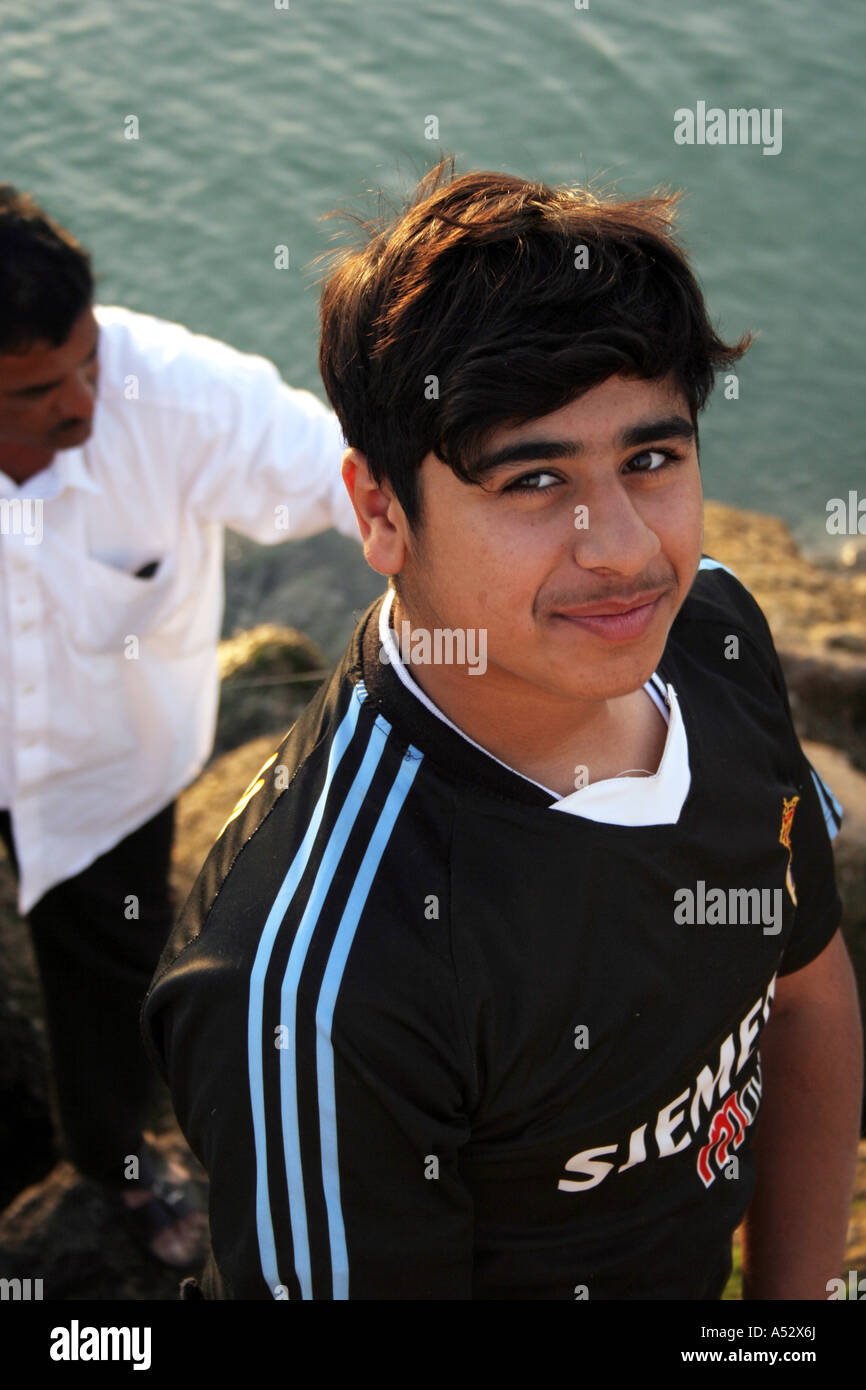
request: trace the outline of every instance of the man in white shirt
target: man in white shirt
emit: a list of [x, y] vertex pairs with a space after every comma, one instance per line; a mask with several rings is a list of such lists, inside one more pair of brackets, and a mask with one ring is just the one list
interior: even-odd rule
[[0, 188], [0, 646], [0, 830], [19, 878], [19, 909], [28, 915], [43, 987], [60, 1117], [67, 1152], [83, 1173], [122, 1193], [144, 1244], [167, 1263], [184, 1263], [199, 1225], [195, 1214], [160, 1188], [140, 1132], [154, 1083], [138, 1034], [137, 1011], [173, 919], [168, 879], [175, 797], [199, 772], [212, 747], [219, 691], [217, 651], [223, 608], [223, 529], [226, 525], [266, 545], [315, 534], [332, 526], [358, 540], [357, 522], [339, 472], [344, 440], [336, 417], [310, 393], [286, 386], [272, 363], [147, 315], [95, 305], [89, 255], [27, 197], [7, 185]]

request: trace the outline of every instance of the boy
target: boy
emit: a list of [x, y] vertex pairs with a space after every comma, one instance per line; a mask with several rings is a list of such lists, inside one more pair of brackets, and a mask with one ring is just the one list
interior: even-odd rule
[[730, 1271], [730, 1235], [748, 1210], [747, 1297], [822, 1298], [842, 1259], [857, 1140], [862, 1053], [853, 976], [842, 941], [828, 830], [840, 810], [800, 752], [769, 630], [755, 603], [728, 570], [702, 557], [697, 421], [718, 366], [732, 366], [750, 340], [729, 347], [712, 332], [697, 284], [669, 230], [675, 197], [617, 203], [489, 172], [459, 177], [444, 163], [426, 177], [405, 214], [341, 260], [323, 290], [320, 366], [349, 446], [342, 466], [371, 567], [395, 582], [364, 614], [339, 668], [241, 798], [210, 855], [158, 970], [142, 1018], [189, 1142], [210, 1172], [212, 1252], [204, 1293], [217, 1298], [719, 1299]]

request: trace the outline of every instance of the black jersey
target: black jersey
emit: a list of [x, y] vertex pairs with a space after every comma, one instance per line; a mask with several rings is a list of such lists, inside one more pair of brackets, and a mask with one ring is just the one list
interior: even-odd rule
[[146, 1041], [171, 1090], [180, 1126], [209, 1174], [213, 1256], [204, 1287], [214, 1297], [314, 1299], [715, 1299], [730, 1273], [730, 1237], [749, 1204], [755, 1182], [750, 1138], [761, 1100], [760, 1034], [770, 1010], [776, 977], [806, 966], [829, 943], [841, 916], [826, 820], [839, 810], [799, 748], [769, 627], [751, 596], [724, 567], [702, 568], [670, 631], [658, 671], [675, 688], [687, 733], [691, 783], [677, 823], [626, 828], [550, 811], [552, 795], [488, 755], [424, 707], [379, 658], [378, 599], [364, 612], [339, 666], [244, 794], [208, 857], [161, 960], [142, 1013]]

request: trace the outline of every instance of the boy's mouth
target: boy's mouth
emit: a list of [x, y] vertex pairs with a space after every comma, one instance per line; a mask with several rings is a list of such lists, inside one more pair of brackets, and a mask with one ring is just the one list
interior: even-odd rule
[[554, 618], [576, 625], [608, 641], [634, 640], [643, 636], [649, 629], [658, 611], [662, 592], [652, 595], [637, 595], [630, 599], [604, 602], [575, 609], [564, 610], [553, 614]]

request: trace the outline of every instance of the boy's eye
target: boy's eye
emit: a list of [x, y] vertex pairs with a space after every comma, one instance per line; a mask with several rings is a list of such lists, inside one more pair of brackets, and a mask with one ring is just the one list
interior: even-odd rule
[[[683, 455], [671, 449], [645, 450], [628, 460], [628, 469], [638, 474], [655, 474], [680, 461]], [[535, 472], [523, 475], [505, 486], [501, 491], [523, 493], [550, 491], [551, 484], [537, 485], [537, 480], [545, 478], [552, 480], [552, 485], [560, 482], [559, 477], [545, 470], [536, 470]], [[649, 461], [644, 465], [643, 460]]]
[[661, 460], [654, 466], [643, 467], [639, 466], [633, 470], [639, 473], [652, 473], [660, 471], [670, 463], [678, 461], [681, 456], [674, 451], [666, 449], [646, 450], [635, 456], [629, 461], [629, 466], [639, 465], [641, 459]]
[[547, 487], [541, 488], [533, 486], [533, 480], [540, 478], [551, 478], [555, 482], [559, 481], [558, 477], [545, 470], [537, 470], [536, 472], [524, 475], [513, 481], [504, 488], [502, 492], [524, 492], [549, 490]]

